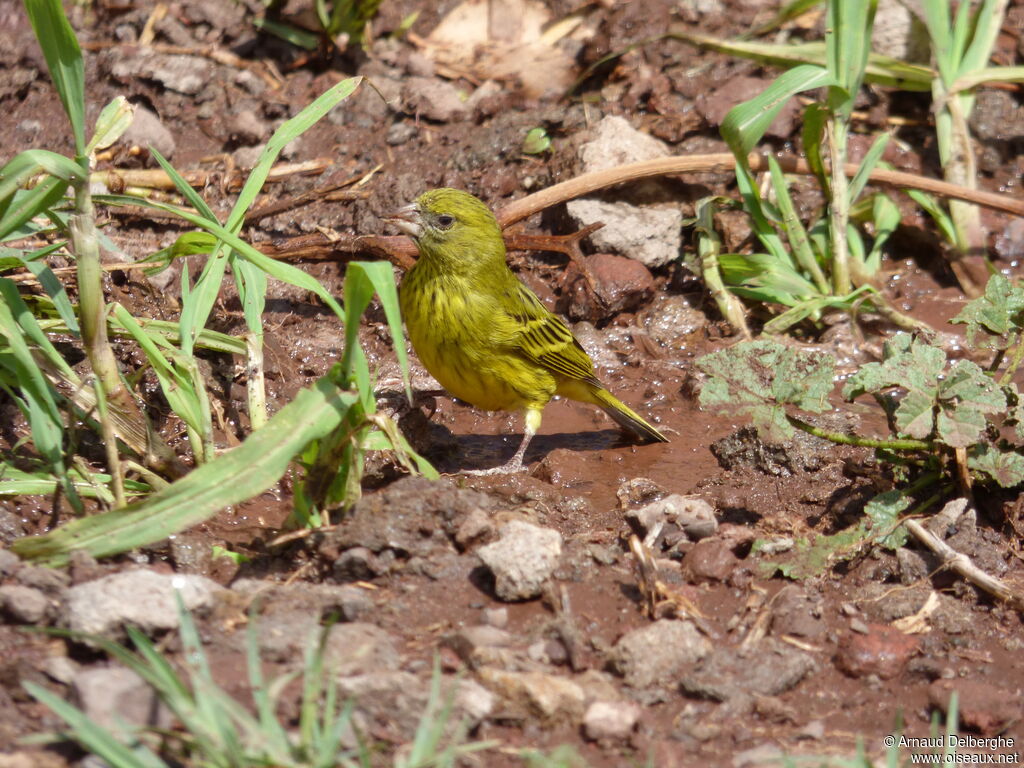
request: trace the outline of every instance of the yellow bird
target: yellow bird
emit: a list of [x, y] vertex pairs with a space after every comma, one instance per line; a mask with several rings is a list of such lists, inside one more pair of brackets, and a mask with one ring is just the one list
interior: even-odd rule
[[482, 201], [463, 191], [445, 188], [425, 192], [417, 200], [387, 218], [416, 241], [421, 258], [402, 280], [399, 293], [400, 305], [413, 348], [425, 367], [451, 395], [484, 410], [526, 410], [524, 438], [511, 461], [484, 473], [521, 472], [527, 447], [540, 426], [543, 408], [556, 395], [599, 406], [617, 423], [637, 434], [645, 442], [667, 442], [667, 438], [604, 388], [595, 376], [593, 362], [564, 322], [545, 308], [535, 294], [518, 280], [507, 264], [503, 238], [495, 216]]

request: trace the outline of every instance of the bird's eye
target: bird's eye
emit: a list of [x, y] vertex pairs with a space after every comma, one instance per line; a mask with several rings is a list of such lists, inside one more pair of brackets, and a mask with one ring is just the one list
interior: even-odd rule
[[453, 225], [455, 221], [454, 215], [442, 214], [436, 218], [437, 225], [440, 229], [445, 230], [450, 229]]

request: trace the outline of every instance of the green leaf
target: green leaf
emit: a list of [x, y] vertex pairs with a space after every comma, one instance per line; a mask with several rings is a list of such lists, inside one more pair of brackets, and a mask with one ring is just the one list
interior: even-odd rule
[[524, 140], [522, 150], [525, 154], [541, 154], [551, 148], [551, 141], [550, 137], [545, 129], [541, 127], [535, 127], [528, 131]]
[[793, 433], [782, 406], [791, 405], [812, 412], [821, 412], [827, 408], [827, 398], [832, 389], [835, 360], [830, 356], [781, 345], [772, 341], [760, 340], [741, 344], [700, 357], [695, 364], [710, 377], [701, 388], [700, 399], [701, 406], [717, 412], [734, 415], [738, 412], [748, 414], [770, 439], [786, 438]]
[[348, 409], [357, 399], [355, 394], [337, 388], [337, 371], [333, 371], [309, 388], [303, 390], [262, 428], [254, 432], [238, 447], [218, 457], [140, 503], [110, 512], [70, 522], [45, 535], [18, 539], [10, 548], [22, 557], [52, 565], [64, 565], [73, 549], [82, 549], [99, 558], [150, 544], [211, 517], [227, 507], [248, 499], [273, 485], [286, 471], [289, 463], [308, 443], [329, 433], [338, 426]]
[[871, 534], [873, 539], [883, 546], [891, 550], [899, 549], [907, 542], [908, 532], [900, 523], [900, 517], [912, 503], [912, 499], [904, 494], [901, 490], [892, 490], [877, 495], [865, 505], [864, 512], [871, 522]]
[[927, 438], [932, 434], [935, 424], [935, 409], [936, 405], [934, 395], [919, 389], [912, 389], [901, 399], [895, 413], [896, 426], [902, 434], [919, 439]]
[[1005, 450], [986, 443], [970, 446], [968, 450], [968, 466], [970, 470], [984, 474], [996, 481], [1002, 488], [1010, 488], [1020, 485], [1024, 480], [1024, 456], [1013, 450]]
[[104, 149], [114, 144], [132, 124], [134, 117], [134, 106], [127, 101], [124, 96], [117, 96], [102, 110], [97, 120], [94, 134], [86, 149], [86, 153], [91, 157], [95, 151]]
[[801, 65], [782, 73], [771, 85], [755, 97], [731, 109], [723, 121], [721, 128], [722, 135], [739, 162], [744, 163], [749, 152], [757, 145], [772, 122], [791, 97], [799, 93], [819, 87], [834, 85], [834, 80], [827, 70], [819, 66]]
[[43, 52], [53, 83], [71, 124], [77, 156], [86, 156], [84, 65], [78, 41], [65, 15], [60, 0], [23, 0], [37, 40]]
[[988, 281], [984, 295], [969, 302], [950, 322], [960, 324], [966, 324], [965, 334], [969, 345], [1002, 350], [1007, 349], [1015, 343], [1024, 324], [1024, 288], [1000, 274], [995, 274]]
[[902, 387], [908, 390], [918, 389], [933, 398], [937, 392], [938, 378], [945, 365], [946, 355], [944, 351], [920, 341], [906, 333], [901, 333], [886, 342], [883, 348], [883, 363], [868, 363], [850, 377], [843, 389], [843, 397], [849, 401], [867, 392], [879, 392], [892, 387]]

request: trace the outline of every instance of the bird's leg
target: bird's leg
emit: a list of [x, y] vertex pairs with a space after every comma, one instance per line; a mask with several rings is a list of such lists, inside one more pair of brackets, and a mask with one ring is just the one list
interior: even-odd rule
[[539, 428], [541, 421], [542, 413], [540, 409], [530, 408], [526, 411], [524, 437], [514, 456], [507, 462], [500, 466], [485, 470], [472, 470], [464, 472], [464, 474], [481, 476], [501, 474], [512, 474], [528, 470], [523, 461], [529, 444]]

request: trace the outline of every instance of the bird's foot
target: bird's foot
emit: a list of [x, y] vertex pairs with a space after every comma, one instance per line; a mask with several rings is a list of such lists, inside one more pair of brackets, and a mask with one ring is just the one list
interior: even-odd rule
[[500, 466], [488, 469], [468, 470], [463, 470], [462, 474], [474, 476], [484, 476], [505, 475], [514, 474], [527, 471], [528, 467], [520, 460], [513, 459], [505, 464]]

